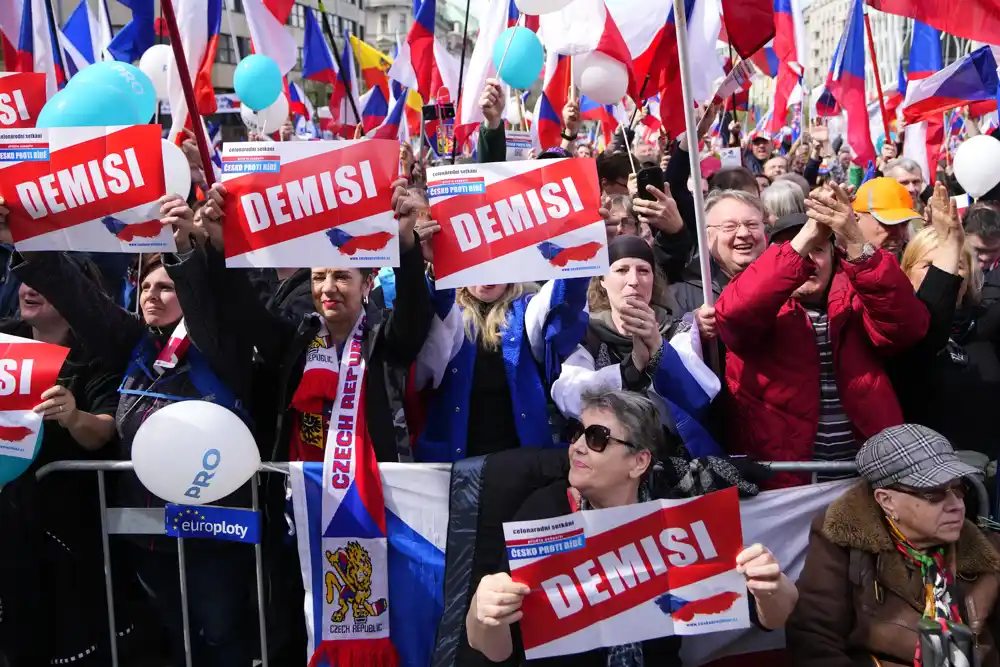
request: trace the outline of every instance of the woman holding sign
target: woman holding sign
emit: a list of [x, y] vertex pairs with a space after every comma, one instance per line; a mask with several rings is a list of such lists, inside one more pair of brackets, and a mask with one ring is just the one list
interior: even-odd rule
[[[161, 200], [160, 223], [174, 227], [178, 254], [145, 256], [140, 272], [139, 316], [117, 306], [62, 253], [30, 253], [14, 270], [21, 280], [46, 298], [66, 320], [82, 344], [102, 361], [105, 369], [124, 377], [119, 387], [115, 424], [120, 440], [119, 456], [129, 460], [135, 435], [148, 416], [171, 403], [194, 398], [210, 400], [240, 414], [249, 394], [252, 351], [243, 335], [233, 327], [208, 289], [209, 256], [194, 243], [193, 213], [182, 197], [168, 196]], [[190, 586], [199, 591], [190, 608], [195, 663], [221, 667], [249, 664], [250, 654], [238, 627], [252, 570], [248, 552], [237, 546], [212, 542], [192, 542], [188, 548], [199, 552], [191, 557], [187, 569]], [[132, 562], [171, 636], [176, 662], [183, 664], [183, 646], [175, 540], [169, 538], [141, 538], [131, 551]], [[164, 502], [147, 491], [136, 476], [128, 472], [116, 478], [115, 503], [129, 507], [162, 507]]]
[[[567, 478], [537, 491], [526, 500], [514, 518], [514, 522], [562, 517], [579, 510], [606, 509], [652, 500], [648, 474], [664, 447], [664, 438], [657, 407], [648, 399], [635, 393], [618, 390], [589, 394], [582, 399], [580, 428], [569, 447], [570, 470]], [[680, 638], [675, 636], [613, 646], [570, 655], [525, 661], [520, 625], [523, 615], [521, 608], [526, 595], [540, 593], [513, 581], [509, 573], [502, 572], [483, 577], [471, 601], [465, 623], [469, 644], [492, 661], [553, 667], [634, 667], [645, 665], [668, 667], [679, 666]], [[796, 604], [797, 594], [794, 584], [783, 574], [773, 555], [763, 545], [755, 544], [736, 555], [736, 569], [746, 577], [746, 585], [753, 599], [750, 614], [764, 628], [781, 628]], [[611, 587], [603, 579], [596, 583], [606, 595]], [[599, 596], [587, 594], [593, 605]]]
[[683, 446], [691, 456], [719, 455], [722, 451], [697, 420], [703, 418], [711, 401], [720, 389], [719, 380], [701, 360], [697, 338], [674, 318], [665, 278], [657, 271], [653, 251], [647, 243], [637, 236], [617, 236], [609, 245], [610, 270], [606, 276], [593, 279], [589, 296], [590, 306], [589, 327], [583, 341], [562, 365], [561, 373], [552, 386], [552, 398], [566, 417], [579, 418], [584, 393], [598, 389], [625, 389], [649, 395], [658, 406], [671, 451]]

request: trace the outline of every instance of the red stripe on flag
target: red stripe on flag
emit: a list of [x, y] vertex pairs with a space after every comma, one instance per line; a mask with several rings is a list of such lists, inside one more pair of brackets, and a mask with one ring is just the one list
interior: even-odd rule
[[[0, 179], [0, 195], [5, 199], [10, 210], [9, 221], [14, 241], [22, 241], [156, 201], [165, 191], [162, 166], [160, 126], [142, 125], [128, 128], [51, 152], [49, 161], [22, 162], [3, 170], [4, 178]], [[35, 219], [28, 214], [28, 210], [40, 204], [50, 211], [61, 205], [65, 210]], [[135, 187], [127, 156], [134, 156], [143, 184]], [[94, 177], [101, 176], [100, 185], [95, 184]], [[112, 190], [128, 188], [120, 194]], [[40, 199], [34, 198], [40, 192]], [[30, 198], [27, 202], [21, 196]]]
[[[593, 159], [567, 159], [488, 185], [484, 194], [466, 194], [453, 196], [432, 206], [432, 216], [442, 225], [442, 231], [434, 237], [435, 274], [439, 279], [471, 267], [519, 251], [560, 235], [585, 227], [599, 220], [600, 191]], [[530, 191], [538, 201], [543, 202], [544, 220], [533, 212], [532, 205], [528, 204], [533, 225], [492, 242], [486, 240], [486, 234], [502, 233], [494, 207], [495, 202], [506, 202], [512, 197], [521, 197], [522, 201], [531, 201]], [[459, 243], [456, 230], [461, 228], [463, 216], [476, 220], [480, 213], [490, 216], [494, 223], [488, 232], [484, 232], [480, 224], [473, 222], [481, 237], [481, 243], [476, 247], [463, 251]], [[568, 214], [560, 218], [553, 215], [553, 208], [540, 192], [543, 187], [558, 198], [566, 196], [562, 180], [570, 178], [583, 205], [582, 210], [574, 212], [562, 201]]]
[[[359, 220], [390, 210], [391, 184], [396, 178], [399, 150], [398, 140], [368, 140], [349, 144], [344, 148], [281, 165], [280, 173], [256, 173], [225, 180], [225, 186], [230, 195], [226, 200], [226, 215], [239, 224], [225, 226], [225, 248], [227, 257], [232, 257]], [[259, 231], [251, 231], [241, 199], [254, 192], [271, 201], [280, 201], [282, 213], [291, 216], [292, 208], [288, 200], [286, 185], [293, 182], [300, 184], [303, 179], [311, 178], [316, 183], [322, 183], [321, 173], [328, 171], [335, 191], [342, 192], [341, 178], [353, 180], [352, 186], [363, 192], [358, 173], [359, 164], [366, 161], [370, 165], [378, 196], [371, 198], [361, 197], [357, 203], [347, 204], [337, 199], [336, 208], [326, 209], [322, 186], [318, 187], [322, 205], [310, 215], [281, 224], [272, 224]]]

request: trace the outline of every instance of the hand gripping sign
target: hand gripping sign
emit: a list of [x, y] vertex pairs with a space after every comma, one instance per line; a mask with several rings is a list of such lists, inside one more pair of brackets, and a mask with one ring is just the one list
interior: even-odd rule
[[171, 229], [163, 227], [159, 219], [160, 199], [165, 193], [159, 125], [0, 130], [0, 193], [10, 210], [9, 225], [17, 249], [30, 251], [61, 250], [103, 252], [155, 252], [176, 250]]
[[600, 192], [594, 160], [586, 159], [558, 159], [441, 167], [428, 169], [428, 191], [432, 208], [431, 213], [442, 229], [433, 240], [436, 286], [440, 289], [474, 285], [543, 280], [557, 278], [603, 275], [608, 269], [607, 240], [605, 226], [599, 214]]
[[690, 635], [749, 627], [748, 594], [744, 578], [735, 569], [735, 559], [743, 544], [737, 491], [730, 489], [693, 499], [648, 502], [603, 510], [587, 511], [553, 519], [503, 524], [512, 579], [530, 586], [531, 592], [523, 599], [521, 630], [527, 660], [579, 652], [672, 635]]
[[59, 373], [69, 352], [68, 348], [4, 334], [0, 334], [0, 456], [31, 459], [34, 455], [35, 444], [42, 420], [42, 416], [33, 412], [32, 408], [41, 403], [41, 394], [56, 384]]
[[399, 155], [398, 142], [387, 140], [284, 142], [257, 142], [224, 144], [222, 153], [223, 171], [222, 179], [229, 194], [226, 200], [225, 249], [227, 266], [232, 268], [261, 267], [284, 268], [308, 266], [345, 267], [399, 266], [398, 223], [393, 216], [391, 183], [396, 179]]
[[30, 72], [28, 73], [0, 73], [0, 129], [8, 129], [31, 128], [35, 127], [37, 118], [46, 101], [46, 74]]

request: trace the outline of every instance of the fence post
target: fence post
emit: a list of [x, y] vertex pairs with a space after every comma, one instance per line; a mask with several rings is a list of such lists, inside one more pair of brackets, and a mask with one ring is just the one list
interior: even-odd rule
[[[263, 530], [261, 530], [261, 538], [254, 546], [257, 587], [258, 613], [262, 667], [269, 667], [268, 647], [266, 633], [266, 627], [263, 572], [262, 549]], [[259, 494], [259, 474], [255, 473], [251, 481], [252, 487], [252, 509], [260, 517]]]
[[177, 543], [179, 573], [180, 597], [182, 616], [182, 625], [185, 660], [186, 667], [192, 667], [192, 645], [188, 605], [188, 587], [186, 577], [186, 567], [184, 543], [184, 538], [178, 537], [176, 541]]
[[103, 470], [97, 470], [98, 480], [99, 502], [101, 517], [101, 533], [106, 595], [108, 614], [111, 661], [113, 667], [118, 667], [117, 635], [112, 574], [109, 544], [109, 532], [107, 522], [107, 507], [105, 473]]

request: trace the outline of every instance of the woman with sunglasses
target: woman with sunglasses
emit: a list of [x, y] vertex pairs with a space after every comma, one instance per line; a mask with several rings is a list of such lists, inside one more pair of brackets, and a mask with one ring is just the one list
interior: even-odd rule
[[[650, 471], [665, 443], [657, 408], [648, 398], [632, 392], [616, 390], [587, 395], [582, 400], [581, 423], [569, 447], [569, 472], [567, 478], [536, 491], [528, 498], [514, 517], [514, 521], [549, 519], [566, 515], [579, 510], [604, 509], [651, 500]], [[525, 661], [519, 626], [523, 597], [529, 593], [526, 586], [513, 582], [507, 571], [485, 576], [480, 582], [465, 619], [469, 645], [493, 661], [544, 667], [592, 667], [654, 665], [664, 667], [680, 666], [680, 637], [673, 636], [553, 658]], [[795, 587], [785, 575], [771, 553], [760, 544], [755, 544], [737, 555], [737, 569], [746, 576], [748, 588], [755, 601], [750, 614], [764, 628], [780, 628], [795, 605], [797, 598]]]
[[722, 450], [698, 421], [705, 418], [709, 404], [720, 389], [720, 381], [699, 357], [700, 345], [690, 328], [678, 320], [676, 302], [668, 295], [666, 279], [657, 267], [652, 248], [638, 236], [620, 235], [609, 243], [609, 273], [592, 280], [588, 295], [590, 314], [586, 336], [564, 363], [552, 387], [552, 399], [566, 418], [579, 418], [584, 394], [601, 389], [624, 389], [648, 395], [658, 407], [667, 440], [667, 452], [693, 456], [722, 455]]
[[[925, 426], [905, 424], [887, 428], [867, 441], [855, 458], [862, 481], [842, 495], [814, 520], [804, 569], [797, 583], [801, 601], [787, 623], [787, 646], [794, 665], [864, 665], [932, 667], [965, 664], [998, 667], [996, 604], [1000, 587], [1000, 537], [966, 520], [964, 477], [981, 473], [960, 461], [948, 440]], [[944, 632], [950, 635], [953, 645], [944, 651], [935, 646]]]

